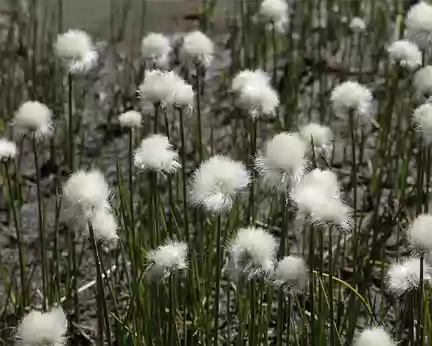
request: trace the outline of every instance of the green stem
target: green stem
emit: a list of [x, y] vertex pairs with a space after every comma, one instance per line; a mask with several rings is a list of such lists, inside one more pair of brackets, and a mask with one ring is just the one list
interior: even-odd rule
[[188, 196], [187, 189], [187, 185], [186, 162], [186, 149], [184, 129], [183, 109], [179, 108], [178, 110], [180, 119], [180, 125], [181, 147], [181, 161], [182, 167], [181, 171], [182, 175], [183, 199], [183, 208], [184, 228], [185, 236], [188, 243], [189, 243], [189, 232], [188, 219], [187, 196]]
[[33, 134], [33, 149], [35, 165], [36, 177], [37, 196], [38, 204], [38, 224], [40, 247], [41, 263], [42, 277], [43, 299], [43, 309], [46, 310], [47, 305], [46, 297], [47, 291], [47, 287], [46, 258], [46, 250], [45, 245], [43, 217], [43, 212], [41, 186], [39, 166], [39, 162], [37, 150], [37, 141], [35, 136]]
[[329, 228], [328, 240], [329, 262], [329, 275], [328, 279], [329, 287], [329, 295], [330, 317], [330, 345], [334, 345], [335, 339], [334, 313], [333, 290], [333, 248], [332, 250], [333, 244], [333, 229], [331, 225]]
[[221, 234], [221, 217], [220, 213], [217, 217], [216, 243], [216, 273], [215, 288], [214, 311], [214, 337], [213, 341], [215, 346], [219, 345], [218, 341], [219, 321], [219, 304], [220, 282], [221, 269], [222, 257]]
[[200, 74], [201, 68], [197, 64], [196, 69], [195, 81], [196, 91], [196, 103], [197, 119], [197, 123], [198, 145], [199, 161], [200, 163], [203, 159], [203, 154], [202, 135], [202, 131], [201, 110], [201, 91]]

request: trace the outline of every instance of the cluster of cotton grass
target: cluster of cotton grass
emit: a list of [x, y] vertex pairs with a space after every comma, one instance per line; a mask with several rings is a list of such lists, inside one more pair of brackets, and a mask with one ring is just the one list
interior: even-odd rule
[[[311, 286], [312, 318], [314, 322], [314, 262], [309, 265], [304, 257], [285, 252], [286, 228], [279, 238], [252, 218], [244, 218], [243, 223], [232, 235], [224, 231], [222, 221], [230, 221], [232, 212], [248, 190], [253, 198], [254, 184], [260, 183], [283, 200], [283, 213], [290, 211], [294, 227], [309, 228], [312, 240], [319, 231], [321, 238], [326, 231], [331, 242], [333, 229], [340, 230], [345, 235], [355, 227], [354, 210], [346, 203], [337, 174], [329, 169], [328, 157], [333, 144], [334, 134], [329, 127], [316, 123], [301, 124], [297, 131], [282, 131], [265, 140], [262, 147], [256, 148], [256, 138], [251, 137], [252, 164], [248, 165], [225, 154], [215, 154], [200, 161], [186, 185], [185, 145], [183, 137], [180, 151], [170, 136], [159, 133], [159, 109], [174, 108], [181, 116], [184, 109], [193, 110], [199, 103], [201, 72], [211, 65], [214, 55], [214, 44], [203, 32], [194, 31], [184, 36], [180, 50], [181, 62], [189, 69], [195, 69], [195, 85], [189, 84], [188, 77], [170, 69], [171, 41], [160, 33], [151, 33], [142, 39], [141, 50], [145, 68], [143, 79], [137, 90], [140, 100], [154, 105], [153, 133], [141, 138], [138, 146], [133, 149], [132, 142], [145, 121], [140, 111], [128, 110], [117, 117], [121, 126], [130, 130], [130, 203], [127, 217], [133, 218], [134, 209], [132, 168], [141, 176], [148, 172], [149, 203], [144, 207], [153, 212], [152, 216], [156, 221], [160, 212], [159, 189], [166, 187], [180, 170], [183, 175], [184, 224], [178, 227], [177, 235], [161, 232], [157, 223], [143, 243], [133, 248], [131, 264], [138, 258], [145, 257], [147, 266], [141, 275], [157, 283], [155, 293], [168, 281], [171, 307], [167, 309], [174, 316], [176, 303], [171, 290], [179, 275], [193, 269], [196, 253], [193, 243], [194, 239], [187, 231], [187, 204], [197, 208], [195, 216], [198, 220], [208, 213], [210, 222], [215, 222], [216, 234], [206, 238], [207, 251], [216, 253], [214, 299], [214, 343], [218, 343], [219, 296], [221, 275], [225, 273], [239, 292], [246, 287], [263, 296], [269, 283], [289, 301], [304, 292], [307, 285]], [[104, 342], [103, 330], [110, 339], [109, 312], [106, 303], [100, 249], [100, 242], [120, 243], [119, 248], [124, 251], [120, 224], [117, 219], [113, 193], [101, 171], [95, 168], [74, 170], [62, 186], [62, 200], [71, 232], [76, 231], [90, 240], [97, 270], [97, 294], [100, 343]], [[413, 74], [413, 85], [417, 92], [427, 98], [432, 96], [432, 66], [423, 66], [421, 47], [430, 40], [432, 7], [423, 2], [412, 7], [406, 18], [407, 38], [395, 41], [387, 48], [391, 61]], [[432, 225], [432, 215], [420, 213], [410, 225], [408, 236], [414, 255], [390, 266], [387, 275], [387, 286], [397, 297], [420, 288], [432, 279], [432, 265], [429, 261], [432, 250], [432, 239], [429, 231]], [[271, 79], [265, 71], [245, 69], [234, 76], [231, 87], [237, 106], [247, 114], [256, 127], [263, 118], [277, 116], [280, 99]], [[350, 79], [334, 87], [329, 99], [335, 112], [351, 129], [353, 171], [356, 176], [355, 133], [357, 123], [365, 118], [376, 124], [372, 116], [373, 94], [367, 86]], [[63, 345], [66, 341], [67, 319], [61, 307], [42, 312], [33, 310], [22, 319], [16, 331], [16, 340], [25, 345]], [[89, 35], [81, 30], [71, 30], [57, 37], [55, 52], [64, 64], [69, 75], [87, 72], [96, 65], [98, 57], [97, 49]], [[36, 101], [26, 101], [16, 112], [13, 123], [20, 132], [32, 137], [37, 164], [37, 141], [53, 134], [52, 112], [47, 106]], [[277, 31], [285, 31], [288, 21], [288, 6], [284, 0], [264, 0], [259, 7], [259, 15]], [[432, 138], [432, 104], [425, 102], [414, 110], [412, 120], [427, 146]], [[392, 346], [397, 344], [382, 327], [374, 326], [364, 330], [355, 340], [355, 346], [373, 345]], [[6, 168], [17, 155], [16, 143], [0, 138], [0, 160]], [[366, 23], [356, 16], [349, 24], [352, 31], [359, 33], [366, 31]], [[333, 280], [332, 260], [330, 256], [329, 283]], [[222, 271], [225, 249], [227, 253], [226, 265]], [[251, 300], [250, 305], [254, 311], [258, 303]], [[134, 277], [134, 284], [140, 284], [141, 277]], [[333, 304], [333, 291], [331, 293], [329, 306]], [[308, 258], [313, 258], [313, 247]], [[252, 170], [258, 173], [255, 180]], [[192, 284], [189, 280], [183, 287]], [[330, 315], [331, 326], [334, 316]], [[277, 307], [283, 311], [283, 304]]]

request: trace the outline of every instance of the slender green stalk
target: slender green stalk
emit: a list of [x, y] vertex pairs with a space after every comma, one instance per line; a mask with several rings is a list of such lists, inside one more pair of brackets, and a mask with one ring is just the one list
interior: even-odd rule
[[[250, 150], [248, 159], [249, 165], [247, 166], [252, 167], [254, 158], [256, 153], [257, 143], [258, 121], [257, 119], [251, 119], [250, 140]], [[253, 179], [249, 188], [249, 202], [247, 212], [247, 219], [249, 223], [253, 224], [255, 221], [255, 185]]]
[[328, 269], [329, 277], [328, 275], [329, 293], [329, 300], [330, 320], [330, 345], [334, 345], [335, 341], [335, 333], [334, 316], [334, 312], [333, 289], [333, 228], [331, 225], [329, 228], [328, 236], [329, 270]]
[[310, 272], [309, 285], [309, 289], [310, 311], [311, 315], [310, 320], [310, 328], [311, 346], [315, 346], [315, 304], [314, 299], [315, 295], [314, 290], [314, 277], [313, 273], [314, 265], [314, 250], [315, 252], [314, 243], [314, 229], [310, 226], [309, 233], [309, 268]]
[[183, 199], [183, 208], [184, 228], [185, 236], [189, 244], [189, 225], [188, 216], [187, 199], [188, 195], [187, 190], [187, 184], [186, 161], [186, 147], [184, 129], [184, 124], [183, 109], [179, 108], [178, 109], [180, 120], [180, 126], [181, 148], [181, 161], [182, 167], [181, 171], [182, 175]]
[[40, 247], [41, 264], [42, 278], [43, 300], [43, 309], [45, 310], [47, 307], [46, 294], [47, 296], [47, 281], [46, 264], [47, 266], [46, 258], [45, 235], [44, 229], [43, 212], [43, 202], [41, 188], [41, 182], [39, 166], [39, 161], [37, 149], [37, 140], [34, 134], [33, 137], [33, 151], [35, 164], [36, 180], [37, 195], [38, 205], [38, 224]]
[[202, 90], [200, 78], [201, 78], [201, 71], [203, 71], [197, 63], [196, 68], [195, 81], [196, 97], [196, 101], [197, 123], [197, 135], [198, 145], [199, 161], [200, 163], [203, 159], [203, 153], [202, 134], [202, 130], [201, 109], [201, 88]]
[[137, 254], [138, 256], [137, 248], [135, 228], [135, 223], [134, 200], [134, 196], [133, 191], [134, 193], [133, 174], [133, 164], [134, 160], [133, 155], [133, 131], [132, 126], [129, 130], [129, 149], [128, 153], [129, 175], [129, 200], [130, 210], [129, 231], [131, 235], [132, 243], [132, 249], [133, 247], [132, 256], [133, 265], [135, 272], [135, 279], [137, 275], [137, 265], [138, 261]]
[[68, 149], [69, 153], [68, 157], [68, 161], [70, 173], [74, 172], [74, 168], [75, 152], [74, 147], [73, 124], [73, 77], [71, 73], [68, 73]]
[[423, 325], [424, 321], [423, 310], [423, 303], [424, 281], [424, 254], [421, 254], [420, 259], [420, 277], [419, 282], [418, 303], [418, 317], [417, 321], [418, 325], [417, 332], [418, 341], [418, 345], [423, 346], [424, 344], [424, 334]]
[[[285, 306], [284, 302], [285, 296], [284, 298], [284, 293], [281, 289], [280, 291], [279, 289], [278, 294], [277, 320], [276, 325], [277, 330], [276, 333], [276, 345], [278, 346], [282, 346], [283, 344], [283, 338], [284, 314]], [[287, 336], [287, 341], [289, 344], [289, 333]]]
[[10, 203], [9, 203], [12, 210], [12, 214], [17, 237], [19, 258], [20, 270], [20, 279], [21, 287], [22, 303], [21, 301], [22, 312], [20, 308], [20, 316], [24, 311], [24, 309], [27, 304], [27, 291], [26, 276], [25, 263], [21, 233], [19, 224], [17, 211], [15, 205], [14, 191], [12, 187], [12, 183], [9, 171], [9, 167], [8, 162], [3, 162], [7, 183], [8, 190], [9, 194]]
[[96, 274], [97, 290], [96, 297], [98, 308], [97, 314], [98, 318], [99, 345], [101, 346], [105, 345], [104, 342], [104, 327], [106, 333], [107, 341], [107, 345], [112, 346], [111, 335], [111, 331], [108, 316], [108, 312], [106, 299], [103, 281], [101, 266], [101, 261], [99, 253], [98, 245], [95, 237], [93, 227], [90, 221], [88, 225], [93, 254], [95, 262], [97, 275]]
[[220, 286], [220, 282], [222, 259], [222, 252], [221, 237], [222, 239], [221, 230], [221, 216], [220, 213], [217, 217], [216, 243], [216, 272], [215, 287], [214, 310], [214, 315], [213, 313], [214, 321], [214, 335], [213, 342], [215, 346], [219, 345], [218, 344], [219, 320], [219, 306]]

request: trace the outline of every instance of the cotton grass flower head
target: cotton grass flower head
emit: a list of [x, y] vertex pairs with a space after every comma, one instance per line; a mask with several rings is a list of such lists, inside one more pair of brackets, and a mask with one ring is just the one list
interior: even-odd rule
[[255, 160], [255, 168], [263, 179], [270, 187], [275, 188], [280, 191], [287, 191], [291, 185], [299, 181], [305, 171], [307, 164], [306, 154], [308, 146], [298, 133], [290, 133], [284, 132], [276, 135], [265, 143], [263, 151], [259, 152]]
[[133, 110], [130, 110], [123, 113], [119, 116], [119, 122], [122, 127], [137, 128], [141, 126], [142, 116], [140, 115], [142, 114], [137, 111]]
[[349, 231], [352, 226], [351, 209], [341, 200], [340, 191], [335, 174], [329, 171], [323, 171], [316, 169], [305, 175], [299, 183], [291, 189], [290, 197], [297, 210], [297, 216], [298, 220], [308, 222], [319, 227], [326, 225], [335, 226], [344, 231]]
[[43, 138], [51, 135], [53, 130], [52, 121], [52, 113], [50, 109], [44, 104], [37, 101], [26, 101], [17, 110], [14, 115], [13, 121], [13, 125], [17, 127], [21, 132], [25, 133], [29, 133], [33, 134], [37, 138]]
[[414, 220], [411, 224], [408, 230], [408, 236], [410, 244], [414, 249], [414, 252], [426, 253], [427, 252], [432, 251], [432, 215], [428, 214], [419, 214]]
[[98, 58], [98, 54], [90, 36], [85, 32], [81, 30], [70, 30], [62, 34], [59, 34], [55, 43], [54, 48], [56, 55], [63, 60], [66, 64], [70, 73], [85, 73], [95, 66]]
[[186, 108], [190, 110], [192, 109], [194, 104], [195, 94], [192, 85], [189, 84], [183, 79], [179, 76], [175, 74], [172, 78], [171, 87], [171, 92], [167, 98], [166, 103], [176, 108]]
[[117, 231], [119, 227], [116, 218], [111, 210], [105, 207], [106, 208], [101, 208], [94, 213], [90, 220], [91, 224], [93, 228], [95, 239], [100, 241], [115, 242], [118, 240], [118, 236]]
[[145, 36], [142, 40], [141, 45], [141, 52], [144, 59], [153, 63], [158, 67], [165, 67], [168, 63], [170, 53], [172, 49], [171, 47], [170, 40], [164, 35], [160, 33], [155, 33], [151, 32]]
[[413, 83], [414, 87], [418, 93], [424, 95], [428, 97], [432, 96], [432, 66], [430, 65], [429, 65], [422, 68], [416, 72], [414, 76]]
[[91, 171], [78, 170], [69, 177], [63, 187], [63, 198], [70, 212], [72, 217], [84, 217], [84, 219], [91, 219], [98, 211], [109, 207], [110, 191], [109, 187], [102, 173], [98, 170], [89, 170]]
[[188, 253], [188, 247], [187, 243], [168, 240], [156, 249], [151, 251], [147, 254], [147, 258], [150, 263], [150, 265], [146, 275], [150, 280], [155, 280], [164, 279], [177, 272], [187, 270], [188, 266], [188, 261], [187, 257]]
[[351, 109], [359, 114], [364, 115], [368, 115], [372, 101], [372, 94], [370, 90], [366, 87], [362, 85], [357, 82], [351, 81], [347, 81], [340, 84], [334, 88], [331, 94], [331, 100], [333, 108], [336, 114], [341, 115], [347, 115]]
[[257, 70], [251, 70], [247, 69], [241, 71], [237, 73], [232, 82], [231, 89], [233, 92], [240, 93], [248, 84], [255, 83], [259, 85], [270, 85], [270, 78], [268, 74], [264, 71], [259, 69]]
[[363, 19], [359, 17], [353, 17], [350, 22], [349, 26], [352, 31], [358, 33], [364, 32], [366, 29], [366, 25]]
[[205, 34], [200, 31], [194, 31], [189, 33], [184, 37], [182, 45], [180, 51], [180, 57], [185, 63], [194, 65], [198, 64], [206, 68], [209, 67], [212, 61], [214, 53], [214, 44]]
[[432, 142], [432, 104], [428, 103], [424, 103], [426, 104], [421, 105], [414, 110], [413, 115], [413, 121], [415, 125], [417, 131], [420, 132], [426, 143], [429, 146]]
[[157, 70], [149, 70], [145, 71], [145, 75], [144, 79], [142, 83], [139, 87], [138, 92], [139, 98], [143, 101], [151, 102], [152, 104], [157, 105], [165, 106], [168, 98], [171, 97], [172, 91], [173, 91], [172, 86], [177, 80], [176, 76], [173, 71], [167, 72], [163, 71], [155, 69]]
[[313, 149], [318, 151], [323, 154], [327, 154], [328, 151], [331, 145], [331, 141], [333, 140], [333, 132], [329, 127], [321, 125], [317, 123], [310, 123], [300, 128], [299, 132], [302, 137], [309, 145], [309, 146], [313, 144]]
[[15, 333], [15, 338], [18, 345], [31, 345], [37, 346], [42, 345], [61, 346], [66, 344], [67, 320], [66, 316], [61, 307], [51, 309], [50, 311], [44, 313], [36, 310], [33, 310], [26, 315], [20, 322]]
[[[420, 259], [415, 257], [411, 257], [399, 263], [395, 263], [391, 265], [387, 272], [387, 286], [390, 291], [394, 294], [399, 296], [410, 291], [414, 290], [418, 288], [420, 284], [420, 278], [421, 274], [420, 269]], [[431, 280], [431, 267], [425, 261], [423, 264], [423, 279], [425, 283]]]
[[178, 160], [178, 153], [172, 149], [174, 148], [166, 136], [159, 134], [154, 134], [142, 140], [141, 145], [134, 151], [134, 165], [141, 170], [151, 170], [161, 174], [170, 174], [176, 172], [181, 166]]
[[355, 340], [354, 346], [397, 346], [397, 344], [392, 338], [384, 329], [385, 328], [377, 326], [375, 327], [368, 328], [364, 330], [360, 334]]
[[196, 205], [202, 205], [207, 211], [218, 213], [225, 211], [229, 211], [232, 207], [234, 200], [241, 192], [245, 190], [250, 183], [251, 179], [250, 175], [245, 166], [242, 162], [235, 161], [226, 156], [219, 155], [215, 155], [200, 164], [193, 174], [190, 184], [190, 194], [192, 202]]
[[238, 96], [238, 103], [240, 107], [248, 111], [248, 112], [252, 118], [258, 118], [262, 116], [274, 116], [277, 108], [278, 108], [280, 103], [278, 94], [269, 84], [265, 84], [263, 80], [257, 79], [252, 80], [242, 88]]
[[302, 292], [305, 288], [308, 281], [308, 268], [304, 259], [300, 257], [294, 256], [286, 256], [279, 261], [276, 266], [273, 277], [273, 282], [275, 286], [280, 288], [286, 293], [298, 293]]
[[288, 21], [288, 5], [285, 0], [263, 0], [260, 6], [259, 15], [267, 22], [274, 24], [277, 31], [283, 32]]
[[424, 1], [421, 1], [410, 8], [406, 15], [405, 19], [405, 23], [407, 31], [407, 36], [416, 42], [423, 47], [425, 47], [431, 41], [432, 37], [432, 6]]
[[17, 151], [17, 147], [15, 143], [6, 139], [0, 138], [0, 162], [3, 162], [8, 161], [16, 157]]
[[401, 66], [410, 70], [413, 70], [420, 66], [422, 62], [422, 54], [417, 45], [407, 40], [399, 40], [394, 42], [389, 46], [387, 50], [392, 61], [397, 62]]
[[248, 227], [239, 229], [234, 239], [231, 240], [228, 246], [228, 249], [230, 257], [230, 262], [229, 266], [232, 276], [236, 277], [240, 275], [245, 275], [249, 280], [258, 277], [273, 273], [275, 262], [275, 258], [278, 247], [278, 242], [274, 236], [262, 228]]

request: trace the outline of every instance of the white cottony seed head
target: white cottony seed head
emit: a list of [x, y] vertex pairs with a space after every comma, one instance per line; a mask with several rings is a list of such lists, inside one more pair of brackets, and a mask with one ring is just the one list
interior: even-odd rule
[[228, 247], [230, 256], [231, 266], [234, 275], [243, 274], [249, 279], [273, 273], [278, 243], [274, 236], [262, 228], [249, 227], [239, 229], [235, 238], [232, 239]]
[[308, 280], [308, 268], [304, 259], [300, 257], [294, 256], [286, 256], [279, 261], [276, 266], [273, 277], [273, 281], [276, 286], [281, 288], [287, 293], [299, 293], [304, 290]]
[[368, 114], [372, 101], [372, 94], [370, 90], [366, 87], [356, 82], [351, 81], [347, 81], [340, 84], [334, 88], [331, 94], [331, 100], [334, 110], [336, 114], [341, 114], [345, 115], [352, 109], [360, 114]]
[[109, 187], [102, 173], [98, 170], [89, 170], [91, 171], [78, 170], [69, 177], [63, 187], [63, 197], [73, 216], [83, 217], [87, 219], [92, 217], [94, 213], [104, 208], [108, 207], [109, 203], [110, 191]]
[[242, 162], [232, 160], [228, 157], [220, 155], [215, 155], [202, 163], [193, 174], [190, 185], [190, 193], [191, 199], [195, 205], [201, 205], [208, 211], [217, 213], [230, 210], [237, 195], [241, 193], [250, 183], [251, 179], [248, 171]]
[[232, 91], [237, 93], [241, 93], [244, 88], [249, 84], [253, 83], [257, 83], [259, 85], [270, 85], [270, 77], [265, 71], [261, 70], [250, 70], [246, 69], [237, 73], [233, 79], [231, 87]]
[[165, 173], [170, 174], [176, 172], [181, 166], [178, 160], [178, 153], [172, 149], [172, 145], [166, 136], [158, 134], [154, 134], [142, 140], [141, 145], [134, 151], [134, 163], [137, 168], [144, 170], [152, 170], [158, 173], [164, 174]]
[[280, 104], [279, 97], [277, 93], [269, 84], [265, 84], [263, 80], [258, 78], [253, 79], [255, 80], [251, 80], [245, 85], [244, 85], [239, 94], [239, 106], [248, 111], [252, 118], [256, 118], [263, 116], [274, 116], [277, 108]]
[[187, 34], [184, 38], [182, 46], [180, 52], [180, 56], [185, 63], [191, 64], [195, 64], [197, 63], [204, 67], [208, 67], [211, 63], [213, 58], [214, 50], [214, 44], [205, 34], [200, 31], [194, 31]]
[[167, 63], [168, 63], [169, 55], [172, 49], [171, 46], [170, 41], [165, 35], [158, 33], [150, 33], [142, 39], [141, 48], [142, 55], [144, 59], [149, 60], [154, 63], [159, 67], [166, 67]]
[[89, 221], [91, 222], [93, 229], [95, 237], [98, 240], [112, 242], [118, 241], [118, 233], [117, 235], [118, 225], [117, 221], [111, 210], [107, 208], [101, 208], [95, 212], [92, 216]]
[[432, 35], [432, 6], [424, 1], [421, 1], [410, 8], [406, 16], [405, 21], [407, 32], [408, 37], [413, 40], [419, 44], [423, 47], [431, 41]]
[[188, 245], [183, 242], [176, 242], [171, 240], [167, 240], [164, 245], [159, 246], [156, 250], [150, 251], [147, 256], [148, 261], [151, 263], [146, 275], [150, 280], [159, 279], [163, 279], [179, 271], [185, 271], [188, 267], [188, 262], [187, 258], [188, 252]]
[[432, 104], [427, 103], [418, 107], [414, 110], [413, 117], [414, 124], [416, 125], [416, 130], [421, 133], [427, 145], [432, 144]]
[[397, 346], [397, 344], [387, 332], [381, 327], [372, 327], [362, 331], [362, 333], [357, 337], [355, 341], [354, 346]]
[[324, 153], [329, 149], [331, 145], [331, 141], [333, 140], [333, 135], [332, 131], [329, 127], [325, 126], [315, 123], [310, 123], [300, 128], [299, 132], [303, 139], [307, 142], [309, 147], [313, 143], [314, 148]]
[[305, 175], [303, 179], [291, 190], [291, 198], [298, 211], [298, 219], [305, 220], [319, 226], [328, 224], [332, 226], [338, 226], [342, 231], [349, 231], [352, 225], [351, 210], [340, 198], [340, 192], [337, 180], [333, 173], [316, 169]]
[[21, 105], [15, 113], [13, 120], [13, 123], [18, 129], [24, 133], [30, 133], [34, 134], [38, 138], [42, 138], [51, 135], [52, 131], [52, 113], [50, 109], [44, 104], [37, 101], [26, 101]]
[[366, 25], [363, 19], [359, 17], [353, 17], [350, 22], [349, 26], [351, 30], [358, 33], [360, 32], [364, 32], [366, 29]]
[[411, 70], [415, 69], [421, 65], [422, 61], [422, 56], [421, 52], [417, 46], [417, 45], [407, 40], [399, 40], [394, 42], [389, 46], [388, 51], [390, 58], [394, 61], [400, 64], [401, 66]]
[[281, 191], [286, 191], [291, 185], [299, 180], [305, 171], [307, 163], [306, 155], [307, 151], [307, 144], [302, 139], [298, 133], [281, 133], [276, 135], [270, 140], [265, 143], [264, 151], [260, 152], [255, 160], [255, 167], [267, 184]]
[[192, 109], [194, 104], [195, 94], [192, 86], [179, 76], [174, 74], [176, 76], [172, 78], [171, 87], [172, 91], [166, 101], [166, 103], [178, 108], [187, 108]]
[[[402, 262], [393, 264], [392, 264], [389, 269], [387, 273], [387, 285], [389, 289], [393, 294], [397, 295], [401, 295], [405, 293], [418, 288], [420, 284], [420, 259], [418, 258], [412, 257]], [[431, 267], [424, 260], [423, 267], [423, 279], [425, 283], [431, 280]]]
[[427, 97], [432, 96], [432, 66], [430, 65], [429, 65], [422, 68], [415, 73], [414, 77], [413, 84], [417, 92], [424, 95], [429, 96]]
[[177, 79], [173, 72], [166, 72], [159, 70], [146, 70], [145, 75], [143, 83], [139, 86], [138, 93], [141, 100], [150, 102], [154, 104], [160, 104], [165, 105], [167, 100], [172, 94], [172, 85]]
[[262, 18], [267, 22], [274, 23], [279, 32], [284, 30], [284, 26], [288, 23], [288, 5], [285, 0], [263, 0], [260, 6], [259, 13]]
[[54, 48], [57, 56], [65, 61], [68, 67], [70, 73], [86, 72], [95, 66], [98, 56], [98, 54], [94, 46], [91, 37], [86, 32], [79, 30], [70, 30], [62, 34], [59, 34], [55, 43]]
[[7, 161], [12, 159], [16, 157], [17, 151], [17, 147], [15, 143], [6, 139], [0, 138], [0, 162], [3, 161]]
[[33, 310], [26, 315], [20, 322], [15, 333], [15, 337], [18, 345], [24, 345], [37, 346], [42, 345], [61, 346], [66, 344], [67, 320], [66, 316], [61, 307], [54, 308], [47, 312], [42, 312]]
[[432, 215], [428, 214], [419, 214], [415, 219], [410, 226], [408, 230], [408, 235], [410, 243], [414, 248], [416, 250], [424, 252], [428, 252], [432, 251]]
[[130, 110], [123, 113], [119, 116], [119, 121], [120, 125], [124, 127], [137, 128], [141, 126], [141, 122], [142, 118], [141, 114], [137, 111], [133, 110]]

